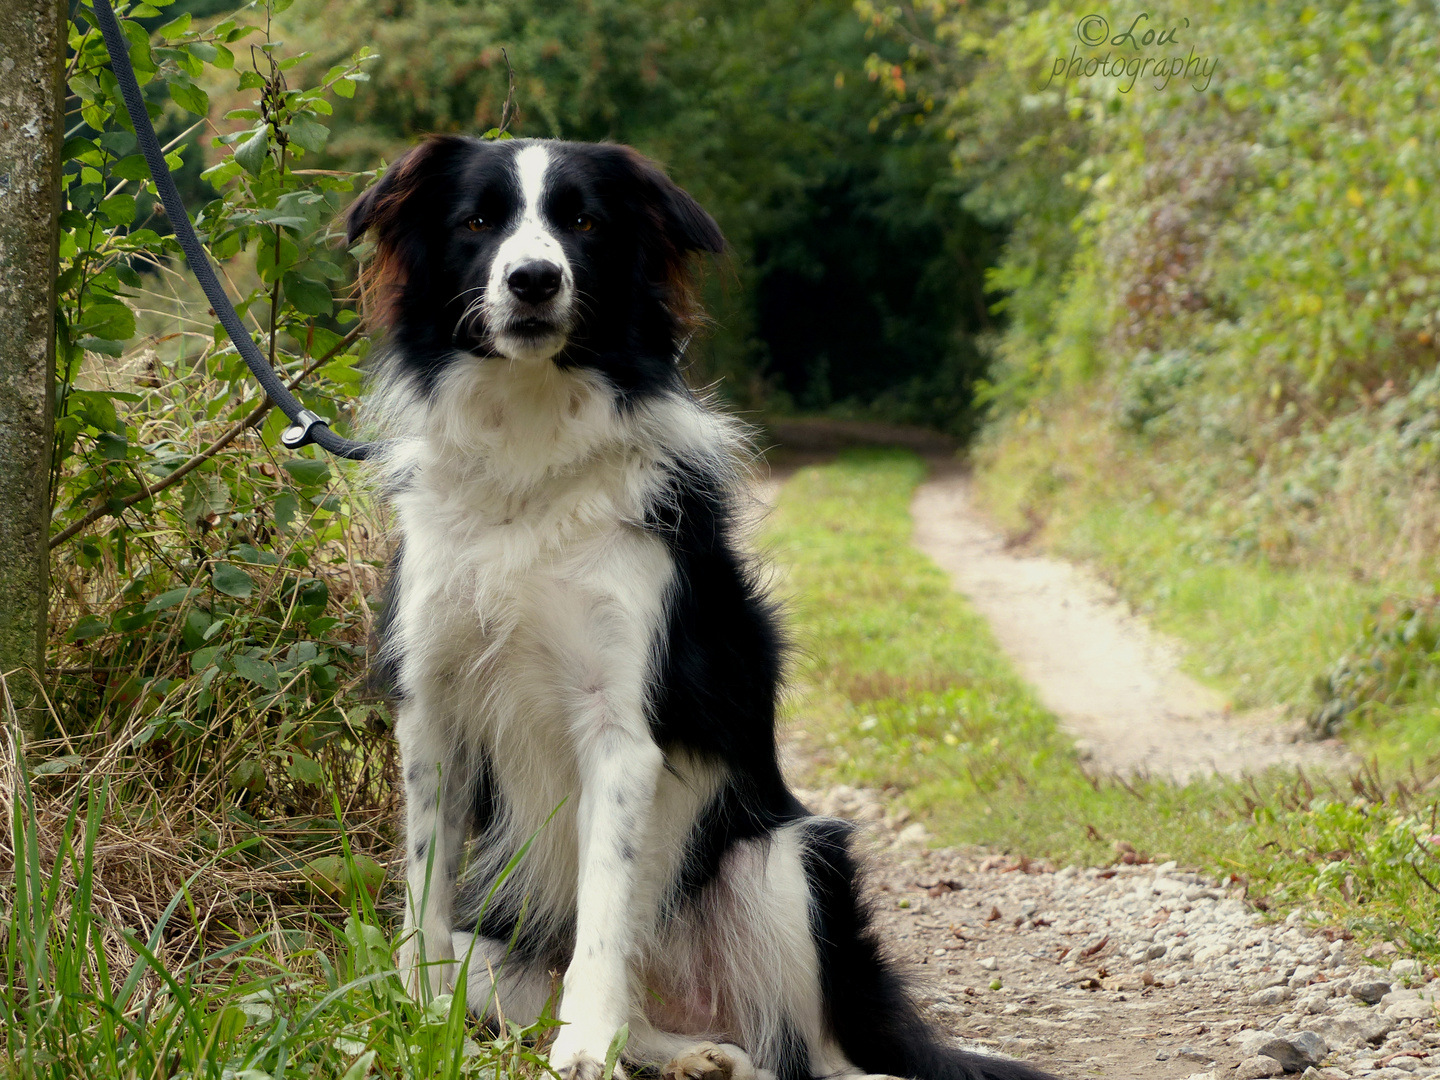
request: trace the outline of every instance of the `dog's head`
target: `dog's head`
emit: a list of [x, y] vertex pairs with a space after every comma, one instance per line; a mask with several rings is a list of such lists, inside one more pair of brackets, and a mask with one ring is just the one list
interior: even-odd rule
[[377, 246], [362, 283], [372, 315], [389, 328], [401, 362], [428, 390], [448, 364], [500, 357], [519, 362], [594, 367], [627, 394], [673, 381], [677, 345], [699, 317], [692, 280], [691, 252], [721, 252], [725, 242], [714, 220], [655, 164], [627, 146], [532, 140], [483, 140], [435, 136], [407, 152], [350, 207], [347, 233], [352, 243], [369, 231]]

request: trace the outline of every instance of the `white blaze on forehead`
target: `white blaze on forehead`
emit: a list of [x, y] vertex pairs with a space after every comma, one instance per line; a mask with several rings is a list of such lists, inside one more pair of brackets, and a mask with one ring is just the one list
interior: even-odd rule
[[563, 249], [545, 221], [542, 211], [551, 156], [545, 146], [534, 145], [523, 148], [514, 158], [514, 170], [520, 189], [520, 216], [513, 232], [504, 240], [493, 263], [490, 286], [493, 295], [497, 295], [511, 271], [525, 262], [543, 260], [558, 264], [562, 273], [562, 294], [571, 282], [571, 273]]
[[522, 225], [528, 221], [539, 222], [546, 175], [550, 161], [550, 155], [544, 146], [533, 145], [524, 148], [516, 155], [515, 168], [522, 192]]

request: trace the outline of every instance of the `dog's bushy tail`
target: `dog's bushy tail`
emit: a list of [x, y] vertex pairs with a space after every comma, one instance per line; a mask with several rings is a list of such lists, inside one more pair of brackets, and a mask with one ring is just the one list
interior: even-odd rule
[[831, 1031], [850, 1062], [865, 1071], [920, 1080], [1055, 1080], [1049, 1074], [1020, 1062], [962, 1051], [947, 1044], [923, 1019], [901, 975], [885, 957], [868, 910], [858, 894], [855, 861], [850, 850], [851, 826], [839, 820], [816, 818], [808, 823], [805, 851], [805, 866], [812, 898], [811, 922], [819, 954], [821, 983]]

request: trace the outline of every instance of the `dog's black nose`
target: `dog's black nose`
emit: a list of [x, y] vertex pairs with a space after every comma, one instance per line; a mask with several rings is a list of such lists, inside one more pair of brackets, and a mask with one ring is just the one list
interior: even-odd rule
[[541, 259], [524, 263], [512, 270], [507, 279], [508, 288], [522, 301], [531, 304], [540, 304], [552, 298], [559, 290], [561, 282], [561, 269], [553, 263]]

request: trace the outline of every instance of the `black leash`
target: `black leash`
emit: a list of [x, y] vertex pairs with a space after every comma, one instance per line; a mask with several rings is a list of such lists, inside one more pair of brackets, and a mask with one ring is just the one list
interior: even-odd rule
[[108, 0], [92, 0], [114, 73], [152, 179], [185, 258], [227, 334], [272, 403], [285, 413], [292, 425], [281, 434], [281, 442], [292, 451], [313, 442], [335, 456], [359, 461], [371, 454], [374, 444], [354, 442], [331, 431], [327, 420], [306, 409], [295, 399], [250, 337], [218, 279], [200, 243], [169, 170], [148, 113], [128, 55], [128, 44]]

